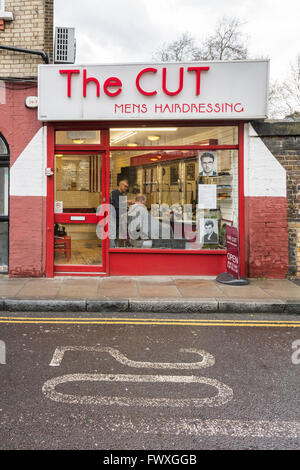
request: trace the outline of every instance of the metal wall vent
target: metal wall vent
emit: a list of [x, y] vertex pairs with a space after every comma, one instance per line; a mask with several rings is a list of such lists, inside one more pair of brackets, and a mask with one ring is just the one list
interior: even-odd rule
[[68, 64], [72, 64], [75, 62], [76, 50], [75, 32], [75, 28], [65, 27], [55, 27], [55, 36], [54, 59], [54, 63]]

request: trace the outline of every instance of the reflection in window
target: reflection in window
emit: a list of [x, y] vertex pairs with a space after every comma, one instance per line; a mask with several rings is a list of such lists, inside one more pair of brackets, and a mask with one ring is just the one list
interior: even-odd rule
[[7, 222], [0, 222], [0, 273], [7, 273], [8, 271], [8, 245], [9, 227], [9, 223]]
[[9, 185], [9, 152], [8, 147], [4, 139], [0, 133], [0, 220], [0, 273], [8, 273], [8, 258], [9, 230]]
[[8, 167], [0, 167], [0, 216], [8, 216], [8, 174], [9, 170]]
[[172, 146], [199, 145], [203, 146], [214, 145], [237, 145], [238, 141], [238, 134], [237, 127], [233, 126], [222, 126], [218, 127], [167, 127], [147, 128], [143, 127], [137, 128], [115, 128], [110, 129], [110, 146], [126, 146], [130, 147], [141, 146]]
[[3, 160], [7, 160], [9, 159], [9, 155], [7, 146], [4, 140], [0, 134], [0, 161]]
[[54, 260], [55, 264], [64, 265], [102, 265], [102, 241], [97, 237], [95, 224], [79, 224], [73, 223], [71, 224], [55, 224], [54, 231]]
[[135, 235], [131, 229], [121, 230], [122, 237], [117, 233], [116, 239], [111, 241], [111, 247], [187, 249], [225, 249], [225, 230], [226, 224], [237, 226], [238, 222], [238, 152], [234, 150], [221, 150], [215, 151], [189, 150], [139, 151], [111, 151], [110, 166], [111, 191], [116, 192], [125, 181], [128, 187], [125, 192], [119, 189], [119, 195], [126, 199], [123, 206], [127, 210], [126, 225], [133, 224], [136, 230]]
[[64, 155], [57, 154], [55, 157], [55, 188], [55, 212], [95, 212], [101, 201], [101, 156], [97, 155]]
[[55, 143], [58, 145], [95, 145], [101, 143], [100, 136], [100, 131], [82, 131], [78, 130], [74, 131], [71, 130], [67, 131], [56, 131], [55, 136]]

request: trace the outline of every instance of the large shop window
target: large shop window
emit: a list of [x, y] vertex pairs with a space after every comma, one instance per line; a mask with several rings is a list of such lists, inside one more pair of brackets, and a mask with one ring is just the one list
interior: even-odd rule
[[8, 273], [8, 255], [9, 233], [9, 156], [8, 147], [3, 138], [0, 134], [0, 273]]
[[[111, 131], [111, 143], [126, 145], [132, 148], [111, 150], [110, 158], [110, 201], [113, 208], [110, 220], [110, 248], [204, 250], [222, 250], [226, 248], [225, 233], [226, 225], [238, 226], [238, 149], [217, 148], [237, 145], [237, 128], [226, 126], [213, 128], [174, 128], [169, 130], [155, 129], [122, 129]], [[148, 147], [151, 141], [157, 147], [162, 139], [166, 147], [159, 149], [140, 149], [143, 145]], [[201, 147], [193, 149], [185, 149], [184, 146]], [[133, 144], [140, 147], [134, 151]], [[129, 136], [129, 132], [136, 133]], [[181, 148], [167, 148], [172, 146]]]

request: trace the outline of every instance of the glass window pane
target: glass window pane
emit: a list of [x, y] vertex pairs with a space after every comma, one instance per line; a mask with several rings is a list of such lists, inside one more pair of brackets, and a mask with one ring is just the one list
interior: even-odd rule
[[7, 147], [3, 139], [0, 136], [0, 160], [8, 160], [8, 156], [9, 158]]
[[7, 273], [8, 271], [8, 233], [9, 227], [8, 222], [0, 222], [0, 272], [3, 273]]
[[[225, 249], [225, 224], [238, 226], [238, 151], [234, 150], [203, 151], [195, 150], [132, 151], [112, 151], [110, 160], [111, 204], [116, 208], [115, 221], [111, 220], [111, 227], [115, 222], [115, 239], [112, 230], [110, 247], [141, 248], [202, 249]], [[125, 218], [127, 226], [123, 226]]]
[[79, 212], [94, 213], [101, 202], [102, 162], [100, 155], [71, 155], [55, 154], [55, 213], [60, 213], [64, 212], [68, 213], [75, 212]]
[[56, 131], [55, 136], [55, 143], [61, 145], [92, 145], [101, 144], [101, 138], [100, 131], [82, 131], [78, 130], [74, 131], [70, 130], [71, 131]]
[[0, 167], [0, 216], [8, 216], [8, 173], [9, 169], [4, 167]]
[[54, 264], [73, 265], [102, 265], [102, 241], [97, 237], [96, 230], [96, 224], [56, 224], [54, 231]]
[[158, 146], [165, 145], [163, 146], [206, 145], [238, 145], [238, 130], [236, 126], [222, 126], [218, 127], [164, 127], [148, 128], [144, 127], [138, 128], [120, 128], [110, 129], [110, 146], [126, 146], [130, 147], [139, 146]]

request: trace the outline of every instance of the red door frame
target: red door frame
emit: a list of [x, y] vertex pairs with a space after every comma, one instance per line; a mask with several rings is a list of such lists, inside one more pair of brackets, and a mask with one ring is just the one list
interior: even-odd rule
[[[108, 255], [109, 243], [108, 239], [102, 240], [102, 266], [76, 265], [54, 265], [54, 217], [58, 222], [71, 224], [69, 220], [70, 214], [54, 214], [54, 180], [55, 158], [55, 153], [62, 152], [69, 155], [76, 154], [89, 154], [101, 155], [102, 159], [102, 201], [109, 201], [109, 152], [107, 148], [107, 131], [102, 131], [102, 141], [104, 141], [101, 145], [85, 146], [80, 145], [60, 146], [55, 146], [55, 131], [59, 126], [54, 127], [52, 124], [47, 124], [47, 167], [51, 169], [53, 174], [47, 178], [47, 234], [46, 239], [47, 249], [46, 272], [46, 277], [54, 277], [54, 275], [91, 276], [109, 275], [109, 259]], [[80, 213], [73, 214], [71, 215], [81, 216], [85, 216], [85, 223], [96, 223], [100, 220], [96, 214]], [[73, 223], [81, 223], [79, 220]], [[89, 130], [93, 127], [89, 125]]]
[[[124, 150], [124, 147], [110, 147], [109, 136], [109, 128], [118, 127], [131, 127], [141, 125], [140, 121], [115, 122], [102, 123], [88, 122], [81, 123], [77, 122], [52, 123], [47, 125], [47, 164], [48, 168], [54, 168], [54, 152], [61, 153], [65, 152], [72, 153], [77, 153], [81, 152], [90, 153], [101, 153], [103, 156], [103, 166], [104, 170], [103, 177], [103, 195], [109, 203], [109, 154], [110, 150]], [[195, 122], [176, 121], [176, 126], [201, 127], [238, 126], [238, 145], [206, 146], [202, 150], [238, 149], [239, 173], [239, 185], [238, 189], [239, 197], [239, 226], [240, 248], [240, 272], [241, 276], [246, 276], [245, 243], [245, 221], [244, 198], [244, 121], [193, 121]], [[49, 176], [47, 183], [47, 250], [46, 277], [54, 277], [54, 254], [53, 250], [54, 228], [54, 176]], [[55, 130], [71, 130], [69, 129], [88, 130], [101, 130], [101, 144], [97, 145], [74, 145], [55, 145]], [[153, 255], [160, 253], [162, 254], [203, 255], [203, 261], [207, 259], [207, 255], [221, 255], [226, 256], [226, 250], [205, 250], [193, 250], [193, 253], [189, 253], [185, 250], [154, 250], [147, 250], [139, 250], [140, 255], [146, 254]], [[133, 249], [127, 250], [109, 249], [109, 240], [104, 240], [105, 271], [104, 275], [110, 275], [110, 264], [109, 253], [119, 254], [133, 253]], [[186, 149], [201, 149], [201, 146], [190, 145], [188, 146], [170, 146], [167, 150]], [[134, 150], [159, 150], [166, 149], [166, 146], [153, 146], [149, 147], [138, 147]], [[99, 276], [101, 274], [92, 272], [84, 273], [80, 272], [81, 266], [77, 273], [73, 272], [69, 275], [95, 275]], [[167, 126], [174, 125], [174, 121], [160, 121], [159, 126]], [[142, 122], [146, 126], [157, 126], [157, 122]]]

